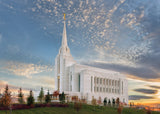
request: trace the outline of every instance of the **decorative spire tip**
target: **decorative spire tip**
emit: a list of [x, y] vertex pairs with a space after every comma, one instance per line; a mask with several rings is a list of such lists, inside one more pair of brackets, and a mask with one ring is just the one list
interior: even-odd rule
[[66, 14], [64, 12], [64, 21], [66, 20], [66, 16], [65, 18]]

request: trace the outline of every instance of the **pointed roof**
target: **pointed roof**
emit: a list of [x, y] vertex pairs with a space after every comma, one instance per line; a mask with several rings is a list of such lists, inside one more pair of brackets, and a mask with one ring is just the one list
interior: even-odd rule
[[64, 19], [64, 26], [63, 30], [62, 43], [62, 47], [68, 47], [67, 40], [66, 28], [66, 24]]
[[65, 17], [65, 13], [64, 15], [64, 25], [62, 38], [62, 42], [61, 47], [59, 51], [59, 53], [61, 53], [63, 55], [70, 55], [70, 50], [67, 43], [67, 39], [66, 26]]

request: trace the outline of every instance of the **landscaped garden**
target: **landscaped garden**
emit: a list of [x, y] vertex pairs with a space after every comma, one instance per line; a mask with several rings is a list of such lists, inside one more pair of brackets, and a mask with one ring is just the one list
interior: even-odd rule
[[[99, 100], [93, 99], [91, 103], [93, 105], [86, 104], [86, 102], [83, 98], [83, 100], [79, 100], [77, 97], [73, 97], [72, 102], [69, 102], [65, 100], [65, 95], [63, 91], [61, 95], [58, 94], [60, 102], [52, 102], [51, 99], [49, 91], [48, 90], [47, 95], [44, 95], [43, 89], [42, 87], [38, 97], [38, 102], [35, 102], [33, 95], [33, 93], [31, 90], [29, 95], [27, 98], [27, 102], [25, 102], [23, 94], [21, 88], [20, 88], [18, 96], [18, 102], [17, 104], [12, 102], [11, 96], [11, 92], [9, 90], [8, 86], [6, 86], [4, 93], [1, 97], [0, 100], [0, 114], [4, 114], [8, 113], [13, 114], [118, 114], [160, 114], [160, 112], [155, 112], [148, 109], [137, 109], [134, 105], [129, 107], [125, 107], [127, 106], [120, 102], [119, 98], [115, 100], [113, 98], [112, 104], [110, 100], [107, 103], [107, 99], [104, 99], [103, 103]], [[57, 96], [57, 92], [55, 95], [55, 92], [53, 96]]]
[[[46, 107], [41, 107], [28, 109], [18, 110], [12, 110], [12, 114], [118, 114], [118, 109], [113, 107], [105, 106], [98, 106], [88, 105], [84, 104], [80, 106], [80, 104], [77, 109], [74, 103], [73, 104], [69, 104], [69, 107], [60, 107], [54, 106], [56, 107], [50, 107], [49, 105]], [[122, 113], [123, 114], [147, 114], [146, 110], [143, 110], [131, 108], [123, 108]], [[0, 114], [5, 114], [6, 112], [7, 111], [0, 111]], [[152, 112], [152, 114], [160, 114], [160, 112]], [[9, 113], [10, 113], [9, 109], [7, 112]], [[148, 114], [150, 114], [149, 112]]]

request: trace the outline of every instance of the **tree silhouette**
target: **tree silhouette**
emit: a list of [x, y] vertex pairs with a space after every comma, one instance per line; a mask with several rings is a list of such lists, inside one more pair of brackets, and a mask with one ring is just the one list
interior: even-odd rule
[[113, 108], [115, 105], [115, 99], [112, 99]]
[[45, 98], [45, 102], [48, 103], [52, 102], [51, 101], [49, 90], [48, 90], [47, 94]]
[[104, 105], [105, 107], [107, 103], [107, 99], [105, 97], [103, 102], [104, 104]]
[[43, 103], [44, 99], [44, 92], [42, 87], [41, 90], [39, 94], [38, 99], [40, 102], [41, 103]]
[[[11, 109], [11, 105], [12, 101], [11, 96], [11, 92], [10, 92], [7, 84], [4, 92], [4, 93], [0, 99], [0, 106], [5, 107], [7, 107]], [[6, 114], [7, 114], [7, 110], [6, 109]]]
[[30, 90], [30, 94], [27, 99], [27, 105], [31, 106], [32, 105], [34, 104], [34, 99], [33, 95], [32, 90]]
[[20, 104], [24, 103], [24, 96], [22, 92], [22, 89], [20, 88], [18, 96], [18, 99], [19, 103], [22, 103]]
[[59, 98], [60, 98], [61, 103], [64, 103], [65, 101], [65, 96], [63, 91], [62, 93]]
[[4, 92], [4, 93], [1, 98], [0, 101], [0, 105], [5, 107], [9, 107], [10, 106], [12, 102], [11, 97], [11, 92], [10, 92], [7, 84]]

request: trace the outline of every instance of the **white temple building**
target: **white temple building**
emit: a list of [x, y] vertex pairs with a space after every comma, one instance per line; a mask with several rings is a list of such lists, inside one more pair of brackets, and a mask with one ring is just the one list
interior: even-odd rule
[[59, 91], [60, 93], [64, 92], [66, 94], [71, 97], [76, 96], [80, 99], [86, 99], [88, 103], [89, 102], [92, 101], [93, 98], [99, 100], [97, 99], [101, 98], [103, 102], [104, 98], [106, 98], [108, 102], [109, 98], [112, 103], [113, 98], [114, 99], [115, 99], [119, 98], [121, 102], [129, 104], [128, 103], [128, 82], [125, 75], [119, 73], [114, 71], [101, 69], [99, 68], [89, 66], [78, 64], [76, 62], [73, 58], [70, 52], [70, 50], [67, 43], [67, 38], [66, 27], [65, 18], [64, 21], [64, 26], [63, 30], [62, 43], [58, 54], [55, 59], [55, 89]]

